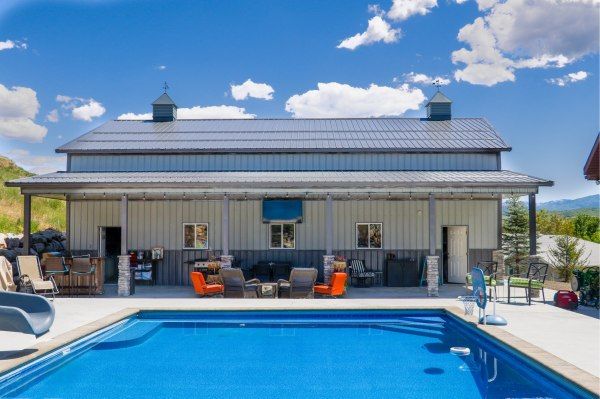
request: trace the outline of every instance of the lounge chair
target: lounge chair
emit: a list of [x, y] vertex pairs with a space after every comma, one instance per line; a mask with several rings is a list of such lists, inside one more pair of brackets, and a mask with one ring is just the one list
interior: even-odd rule
[[293, 299], [304, 298], [314, 298], [314, 287], [318, 273], [316, 269], [312, 268], [293, 268], [291, 271], [289, 281], [281, 279], [277, 281], [278, 290], [280, 298], [289, 298]]
[[[479, 261], [476, 267], [482, 270], [484, 275], [484, 279], [486, 286], [494, 290], [494, 297], [498, 299], [497, 292], [497, 271], [498, 265], [496, 261]], [[469, 295], [469, 291], [468, 287], [472, 285], [472, 277], [470, 272], [466, 276], [466, 287], [467, 295]]]
[[276, 262], [272, 264], [272, 271], [273, 281], [276, 281], [280, 279], [284, 279], [288, 277], [290, 274], [291, 266], [289, 263], [285, 262]]
[[352, 281], [356, 281], [358, 287], [373, 286], [375, 278], [375, 274], [372, 270], [366, 269], [363, 260], [353, 259], [349, 261], [350, 277]]
[[4, 256], [0, 256], [0, 291], [10, 291], [14, 292], [18, 288], [14, 282], [13, 275], [13, 270], [12, 265]]
[[224, 291], [224, 286], [220, 284], [207, 284], [205, 280], [204, 275], [200, 272], [190, 272], [190, 281], [191, 279], [196, 294], [203, 296], [207, 296], [222, 295]]
[[544, 286], [549, 266], [547, 263], [539, 262], [530, 262], [527, 273], [519, 275], [513, 275], [508, 277], [508, 303], [510, 303], [511, 295], [511, 288], [524, 288], [527, 301], [530, 306], [531, 304], [531, 298], [532, 290], [541, 290], [543, 301], [545, 302]]
[[260, 280], [257, 279], [245, 280], [241, 269], [233, 268], [222, 268], [219, 273], [223, 282], [225, 298], [258, 298], [258, 291]]
[[52, 275], [45, 279], [42, 273], [38, 257], [34, 255], [29, 255], [27, 256], [17, 256], [17, 268], [19, 276], [19, 281], [20, 290], [30, 291], [35, 294], [44, 295], [50, 295], [54, 298], [59, 292]]
[[55, 311], [53, 306], [46, 298], [36, 295], [4, 291], [0, 291], [0, 330], [5, 331], [16, 332], [35, 335], [37, 337], [47, 332], [53, 323], [55, 315]]
[[347, 274], [339, 272], [332, 274], [331, 280], [329, 285], [322, 283], [316, 283], [314, 287], [314, 293], [322, 296], [326, 296], [335, 297], [341, 296], [344, 294], [346, 279], [347, 281]]

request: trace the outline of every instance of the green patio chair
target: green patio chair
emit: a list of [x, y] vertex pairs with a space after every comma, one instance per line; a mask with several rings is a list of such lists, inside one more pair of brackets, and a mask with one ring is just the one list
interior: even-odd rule
[[545, 301], [544, 286], [549, 266], [547, 263], [541, 262], [530, 262], [527, 273], [520, 275], [509, 276], [508, 281], [508, 303], [510, 303], [511, 295], [511, 288], [521, 288], [525, 289], [525, 297], [528, 301], [528, 304], [531, 305], [531, 296], [532, 290], [541, 290], [544, 303]]
[[[498, 265], [496, 261], [479, 261], [475, 267], [476, 267], [482, 270], [484, 274], [484, 279], [486, 286], [494, 290], [494, 297], [497, 298], [497, 273]], [[470, 272], [466, 276], [466, 294], [469, 295], [469, 288], [472, 284], [472, 277]]]

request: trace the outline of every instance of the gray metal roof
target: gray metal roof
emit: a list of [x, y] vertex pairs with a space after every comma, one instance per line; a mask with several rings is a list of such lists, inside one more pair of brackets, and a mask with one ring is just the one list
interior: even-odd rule
[[163, 122], [120, 120], [109, 121], [88, 133], [58, 148], [56, 152], [75, 153], [98, 153], [207, 152], [392, 152], [481, 152], [511, 150], [485, 118], [456, 118], [449, 120], [438, 121], [416, 118], [357, 118], [353, 119], [257, 119], [179, 120]]
[[452, 103], [452, 101], [445, 95], [442, 92], [438, 91], [428, 102], [426, 105], [426, 106], [430, 104], [431, 103], [444, 103], [444, 104], [448, 103]]
[[175, 103], [167, 93], [166, 92], [164, 93], [151, 104], [153, 105], [175, 105]]
[[18, 187], [94, 187], [98, 188], [109, 187], [146, 187], [150, 186], [171, 187], [218, 188], [231, 187], [276, 187], [280, 188], [295, 187], [373, 187], [377, 188], [410, 187], [529, 187], [548, 186], [554, 184], [550, 181], [509, 171], [357, 171], [270, 172], [111, 172], [77, 173], [59, 172], [14, 180], [6, 183], [7, 186]]

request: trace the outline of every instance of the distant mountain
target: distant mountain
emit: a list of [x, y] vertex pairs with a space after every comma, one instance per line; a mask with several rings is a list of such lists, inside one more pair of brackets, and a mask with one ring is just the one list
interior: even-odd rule
[[600, 195], [597, 194], [575, 199], [564, 199], [552, 201], [545, 202], [538, 204], [538, 209], [543, 209], [556, 212], [563, 211], [571, 211], [581, 209], [599, 209]]
[[[537, 210], [545, 210], [562, 214], [563, 216], [570, 217], [574, 216], [579, 213], [583, 213], [594, 216], [598, 216], [600, 209], [600, 195], [598, 194], [575, 199], [564, 199], [538, 203], [537, 206]], [[503, 211], [506, 212], [507, 206], [507, 202], [503, 202]], [[527, 208], [527, 202], [526, 200], [523, 202]]]

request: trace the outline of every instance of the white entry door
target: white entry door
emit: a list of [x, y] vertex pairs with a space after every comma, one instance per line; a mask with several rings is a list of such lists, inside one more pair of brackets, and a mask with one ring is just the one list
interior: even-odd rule
[[453, 283], [464, 283], [466, 275], [468, 272], [468, 235], [466, 226], [449, 226], [447, 229], [448, 263], [448, 282]]

